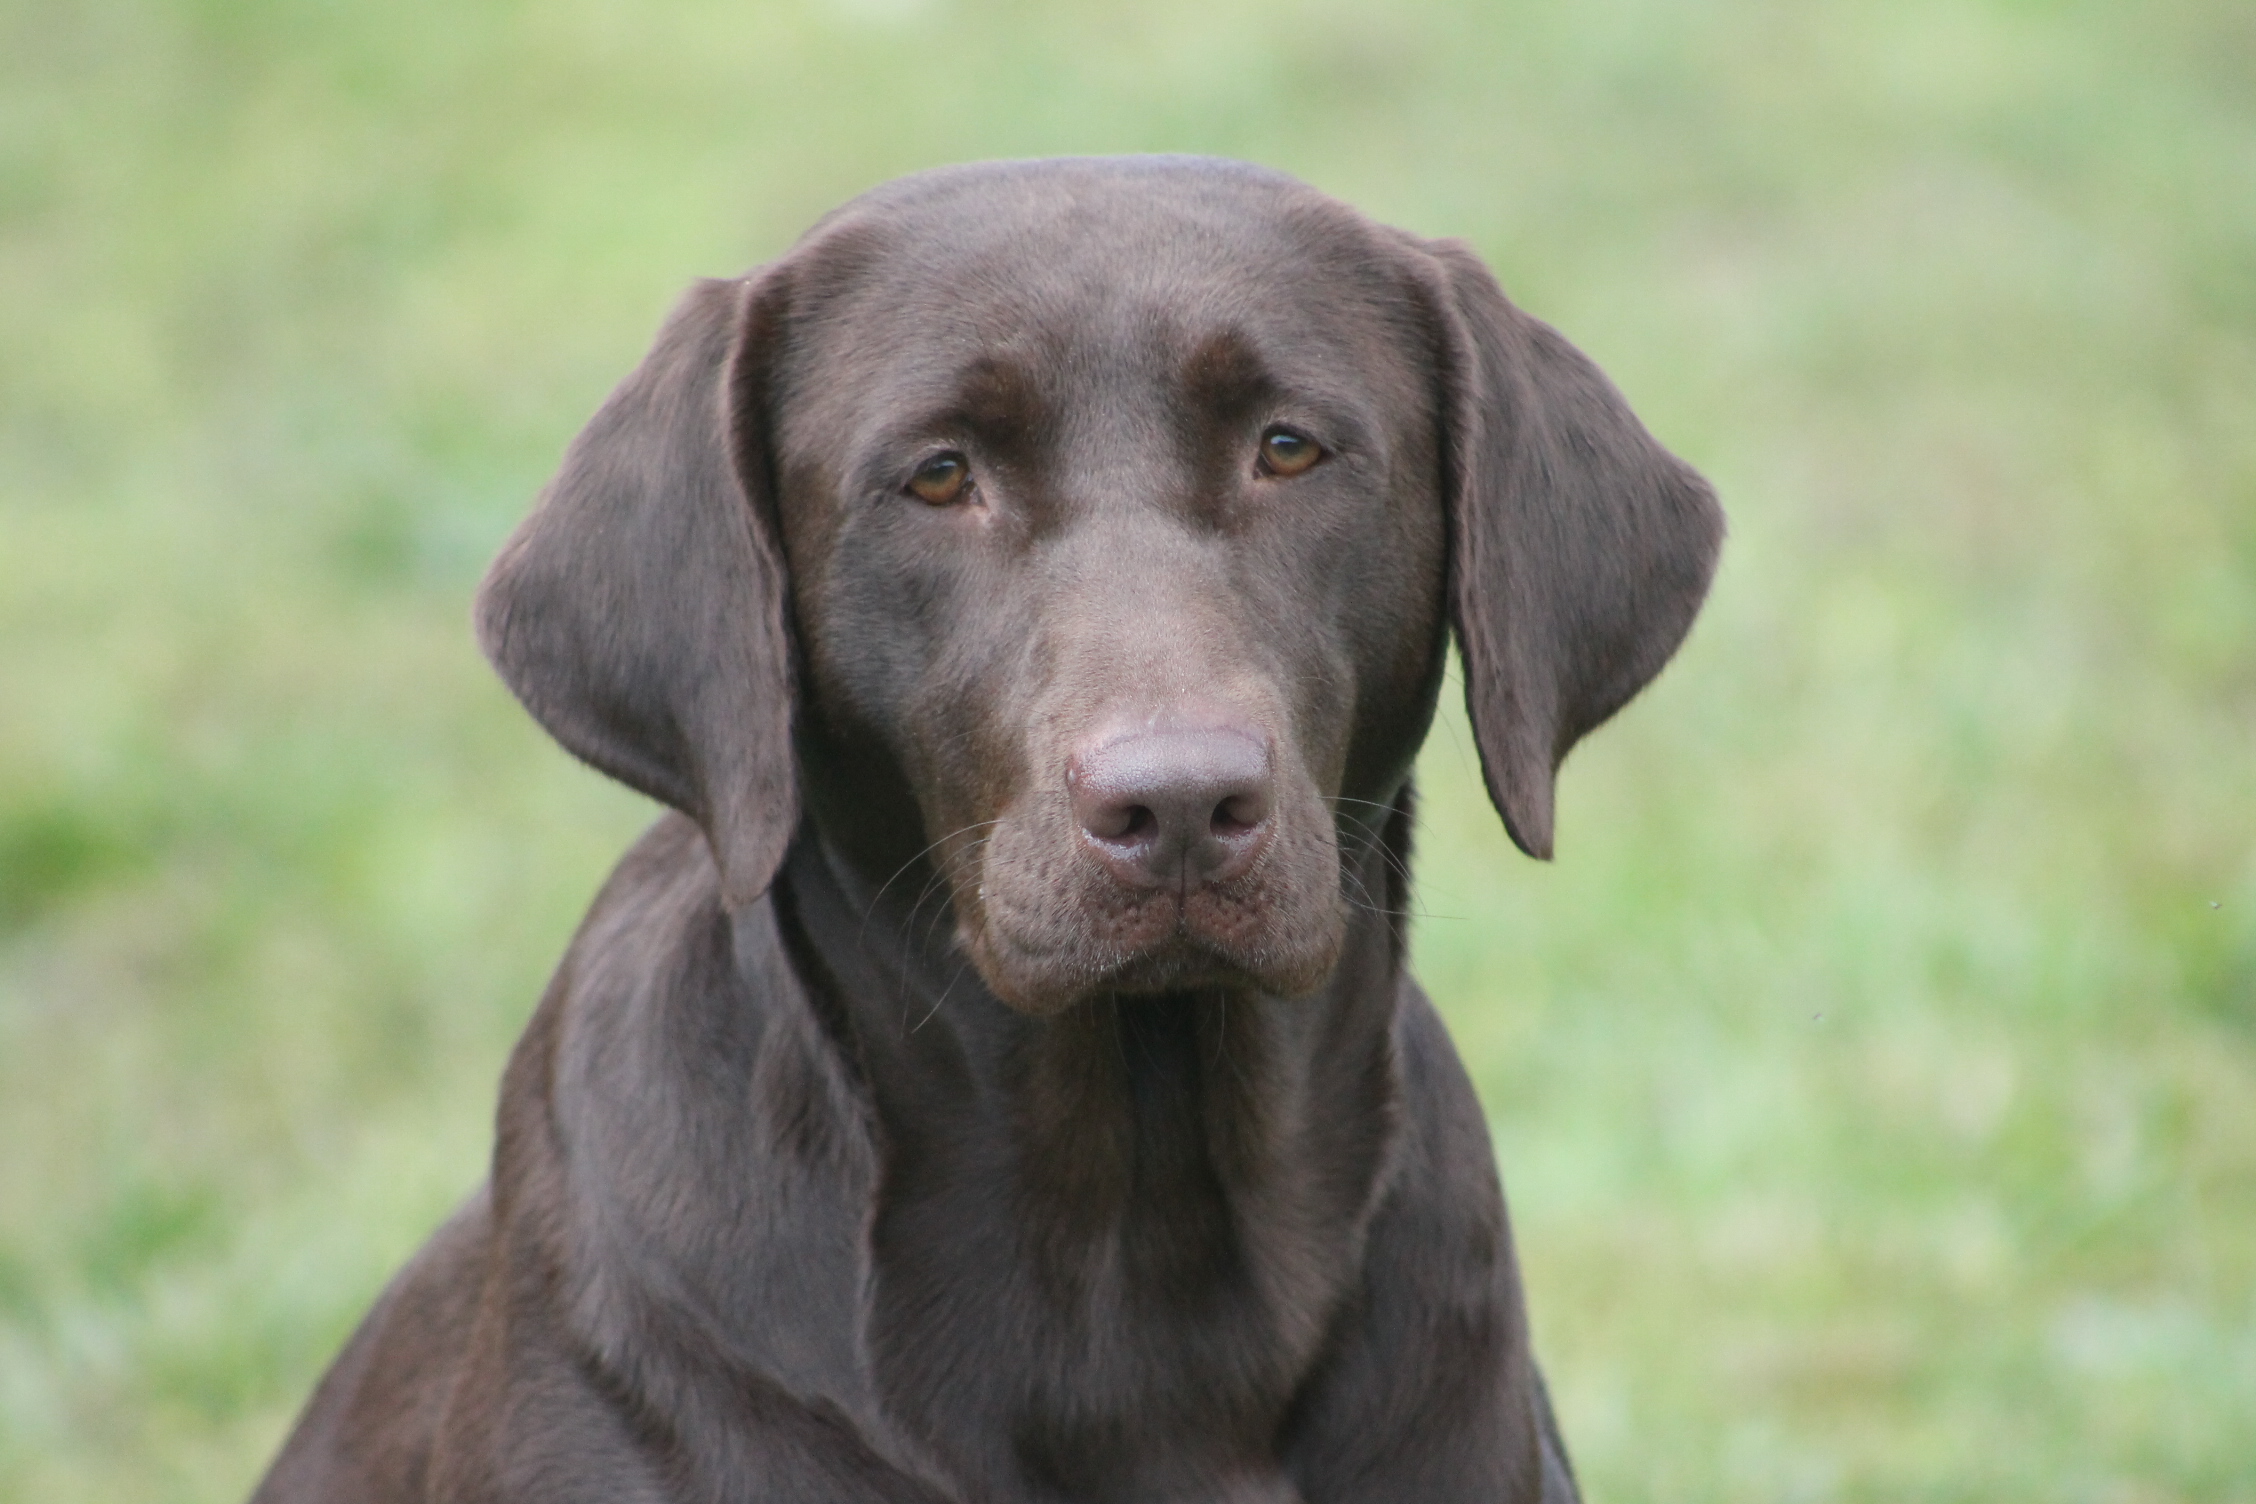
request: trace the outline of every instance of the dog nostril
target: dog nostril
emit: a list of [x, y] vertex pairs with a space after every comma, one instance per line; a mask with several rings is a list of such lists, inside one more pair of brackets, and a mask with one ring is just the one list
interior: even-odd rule
[[1134, 843], [1148, 839], [1156, 833], [1159, 819], [1149, 807], [1139, 804], [1092, 801], [1080, 809], [1083, 825], [1088, 834], [1102, 841], [1118, 843]]
[[1227, 838], [1245, 833], [1261, 823], [1266, 814], [1261, 801], [1248, 795], [1233, 795], [1222, 800], [1214, 807], [1210, 819], [1210, 828], [1215, 835]]

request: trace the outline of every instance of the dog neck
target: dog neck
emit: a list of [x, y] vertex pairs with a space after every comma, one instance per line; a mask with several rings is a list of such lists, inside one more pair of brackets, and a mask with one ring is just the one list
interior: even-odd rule
[[945, 894], [932, 901], [937, 882], [873, 883], [810, 828], [803, 830], [776, 884], [782, 931], [819, 995], [817, 1005], [869, 1092], [881, 1128], [900, 1153], [938, 1153], [968, 1129], [1008, 1137], [1017, 1172], [1052, 1182], [1033, 1198], [1047, 1208], [1146, 1197], [1173, 1209], [1183, 1206], [1181, 1175], [1214, 1175], [1218, 1188], [1251, 1185], [1313, 1118], [1335, 1120], [1356, 1098], [1339, 1096], [1327, 1060], [1384, 1055], [1402, 963], [1399, 831], [1408, 821], [1397, 817], [1386, 830], [1343, 830], [1342, 895], [1351, 915], [1338, 966], [1313, 995], [1287, 999], [1240, 986], [1154, 994], [1096, 993], [1050, 1016], [1030, 1016], [999, 1001], [957, 942]]
[[[1400, 893], [1388, 870], [1401, 859], [1376, 840], [1342, 843], [1359, 858], [1343, 875], [1343, 893], [1358, 895], [1337, 970], [1313, 995], [1290, 999], [1237, 990], [1088, 998], [1048, 1018], [1014, 1012], [990, 992], [955, 945], [948, 923], [884, 896], [804, 831], [775, 888], [780, 927], [826, 1025], [865, 1090], [882, 1166], [870, 1228], [872, 1357], [944, 1350], [982, 1354], [988, 1403], [1039, 1416], [1055, 1404], [1103, 1414], [1091, 1390], [1102, 1375], [1119, 1407], [1217, 1404], [1250, 1434], [1274, 1424], [1358, 1270], [1364, 1229], [1384, 1184], [1401, 1095], [1392, 1033], [1403, 981], [1398, 925], [1361, 894]], [[945, 1434], [966, 1397], [920, 1385], [915, 1361], [904, 1357], [889, 1403], [925, 1435]], [[1071, 1455], [1090, 1455], [1086, 1439], [1059, 1443]], [[1186, 1352], [1213, 1360], [1186, 1373]], [[1034, 1428], [1064, 1438], [1063, 1422]]]

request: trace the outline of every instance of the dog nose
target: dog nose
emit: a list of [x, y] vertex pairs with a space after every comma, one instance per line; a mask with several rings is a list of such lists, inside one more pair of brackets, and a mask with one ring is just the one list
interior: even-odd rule
[[1122, 880], [1134, 886], [1192, 888], [1232, 877], [1245, 870], [1269, 836], [1272, 793], [1267, 740], [1235, 728], [1188, 728], [1137, 732], [1107, 740], [1068, 759], [1067, 780], [1074, 812], [1096, 856]]

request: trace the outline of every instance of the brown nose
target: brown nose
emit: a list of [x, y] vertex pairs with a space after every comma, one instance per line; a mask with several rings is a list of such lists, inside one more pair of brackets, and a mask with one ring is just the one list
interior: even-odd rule
[[1123, 882], [1142, 887], [1172, 887], [1184, 892], [1238, 875], [1248, 867], [1269, 836], [1272, 793], [1267, 740], [1236, 728], [1188, 728], [1137, 732], [1107, 740], [1070, 757], [1066, 771], [1074, 812], [1094, 854]]

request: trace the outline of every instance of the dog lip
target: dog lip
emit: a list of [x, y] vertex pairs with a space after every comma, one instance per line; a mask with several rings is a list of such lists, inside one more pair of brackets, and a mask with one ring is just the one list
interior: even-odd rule
[[1140, 995], [1219, 988], [1242, 988], [1282, 996], [1300, 996], [1314, 990], [1330, 972], [1337, 956], [1336, 943], [1275, 949], [1270, 925], [1241, 941], [1196, 923], [1189, 906], [1168, 893], [1154, 898], [1173, 912], [1167, 921], [1154, 923], [1129, 945], [1104, 944], [1084, 929], [1064, 943], [1043, 944], [1041, 936], [1016, 934], [1012, 926], [988, 925], [969, 952], [999, 998], [1022, 1012], [1047, 1016], [1103, 994]]
[[1141, 995], [1235, 986], [1262, 987], [1262, 979], [1238, 961], [1215, 953], [1209, 947], [1192, 945], [1179, 948], [1170, 946], [1149, 950], [1124, 962], [1087, 989], [1086, 993], [1106, 992], [1123, 995]]
[[1231, 987], [1272, 990], [1269, 980], [1249, 961], [1181, 929], [1157, 943], [1119, 957], [1064, 989], [1066, 1006], [1103, 994], [1142, 995]]

